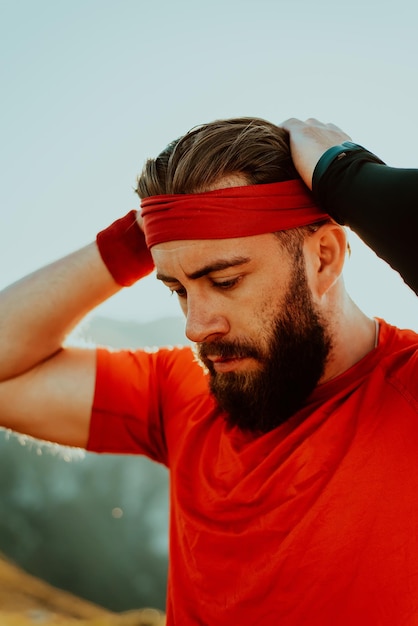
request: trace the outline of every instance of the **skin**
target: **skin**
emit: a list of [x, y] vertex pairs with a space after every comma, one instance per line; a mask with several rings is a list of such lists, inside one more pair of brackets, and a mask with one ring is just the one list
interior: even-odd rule
[[[271, 234], [241, 239], [171, 242], [157, 246], [153, 249], [153, 256], [157, 269], [157, 277], [167, 285], [171, 291], [178, 295], [180, 305], [186, 317], [186, 336], [195, 343], [210, 342], [226, 336], [232, 339], [249, 336], [257, 337], [263, 348], [267, 347], [263, 338], [263, 317], [270, 318], [285, 290], [290, 276], [290, 261], [282, 256], [283, 273], [274, 293], [271, 288], [271, 281], [275, 273], [275, 266], [273, 256], [268, 259], [268, 253], [277, 255], [277, 242]], [[213, 356], [215, 370], [226, 371], [257, 366], [251, 359], [240, 359], [232, 360], [228, 363], [219, 361]], [[261, 254], [263, 247], [266, 254]]]
[[305, 121], [294, 118], [290, 118], [280, 125], [289, 132], [291, 153], [293, 162], [301, 177], [309, 188], [312, 189], [312, 178], [315, 167], [320, 158], [326, 150], [332, 147], [351, 140], [350, 136], [335, 125], [331, 123], [325, 124], [314, 118], [310, 118]]
[[[272, 322], [281, 315], [293, 270], [292, 259], [287, 251], [280, 247], [273, 233], [250, 237], [221, 240], [192, 240], [168, 242], [154, 246], [151, 250], [159, 279], [179, 298], [180, 305], [186, 318], [186, 335], [191, 341], [204, 346], [205, 359], [211, 362], [214, 371], [218, 373], [243, 372], [262, 368], [258, 358], [236, 356], [220, 357], [216, 350], [216, 343], [223, 340], [227, 342], [250, 342], [264, 355], [268, 354]], [[374, 347], [375, 333], [374, 321], [366, 318], [346, 294], [341, 274], [347, 248], [345, 231], [335, 223], [323, 225], [314, 235], [305, 240], [304, 255], [308, 284], [314, 304], [325, 324], [334, 349], [328, 357], [320, 383], [334, 377], [352, 365]], [[248, 184], [242, 174], [231, 174], [209, 187], [206, 191]], [[353, 326], [353, 336], [359, 337], [359, 343], [349, 335]]]
[[[186, 335], [193, 342], [211, 344], [223, 338], [232, 341], [247, 338], [267, 350], [267, 328], [273, 317], [279, 314], [291, 275], [291, 258], [279, 245], [273, 233], [245, 238], [221, 240], [198, 240], [169, 242], [155, 246], [152, 251], [158, 277], [177, 295], [186, 318]], [[326, 224], [305, 241], [304, 252], [309, 287], [313, 298], [330, 332], [333, 348], [320, 383], [333, 378], [362, 358], [374, 345], [374, 322], [365, 316], [346, 294], [341, 274], [346, 248], [345, 231], [336, 224]], [[217, 372], [241, 371], [259, 367], [257, 360], [251, 357], [220, 359], [215, 351], [212, 356], [209, 347], [206, 351]]]
[[0, 425], [42, 439], [72, 446], [85, 447], [88, 436], [91, 407], [93, 399], [95, 380], [95, 351], [65, 346], [65, 338], [82, 318], [96, 306], [120, 290], [101, 259], [96, 243], [92, 243], [72, 254], [33, 273], [0, 292], [0, 341], [2, 348], [0, 359]]
[[[0, 293], [0, 425], [43, 439], [67, 445], [86, 447], [95, 380], [95, 350], [65, 346], [65, 339], [80, 320], [98, 305], [120, 290], [101, 259], [97, 245], [93, 243], [27, 276]], [[153, 247], [153, 254], [158, 272], [165, 277], [170, 288], [186, 290], [178, 294], [187, 320], [186, 333], [193, 342], [209, 341], [221, 337], [234, 338], [247, 333], [261, 343], [265, 342], [265, 325], [280, 305], [280, 294], [284, 293], [290, 277], [290, 266], [273, 235], [267, 235], [233, 240], [170, 242]], [[333, 347], [322, 381], [332, 378], [353, 365], [373, 348], [375, 336], [374, 322], [363, 314], [346, 294], [341, 276], [346, 248], [345, 230], [335, 224], [329, 224], [322, 227], [305, 242], [304, 251], [309, 288], [333, 339]], [[208, 265], [226, 259], [230, 265], [231, 257], [246, 257], [246, 263], [204, 273], [198, 278], [190, 277]], [[258, 367], [252, 359], [237, 359], [235, 363], [216, 362], [217, 369]], [[219, 286], [221, 281], [235, 281], [235, 285]], [[237, 182], [219, 181], [219, 187]]]
[[[304, 259], [299, 248], [295, 248], [290, 256], [288, 252], [283, 259], [290, 267], [290, 281], [286, 279], [286, 288], [281, 294], [279, 289], [274, 290], [275, 303], [269, 310], [267, 300], [271, 292], [269, 288], [266, 299], [257, 303], [260, 332], [255, 333], [254, 321], [246, 332], [235, 337], [219, 335], [197, 344], [197, 353], [210, 375], [210, 388], [224, 414], [229, 426], [236, 426], [240, 429], [257, 433], [270, 431], [285, 421], [301, 408], [321, 378], [330, 348], [328, 333], [313, 304], [306, 282]], [[240, 283], [242, 276], [236, 278], [212, 281], [215, 288], [225, 290], [235, 289]], [[205, 273], [232, 268], [225, 257], [221, 263], [217, 262], [205, 267]], [[232, 256], [233, 269], [247, 266], [251, 258]], [[284, 250], [282, 245], [275, 236], [272, 243]], [[193, 274], [193, 279], [202, 278], [202, 271]], [[253, 367], [241, 367], [245, 362], [254, 363]], [[182, 286], [180, 291], [182, 298], [187, 294]]]

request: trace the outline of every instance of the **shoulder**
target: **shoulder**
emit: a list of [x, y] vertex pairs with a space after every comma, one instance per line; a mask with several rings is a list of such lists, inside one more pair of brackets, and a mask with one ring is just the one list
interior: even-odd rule
[[106, 348], [97, 348], [97, 363], [98, 377], [102, 379], [123, 381], [123, 386], [150, 385], [156, 385], [163, 388], [169, 386], [197, 385], [202, 384], [206, 388], [205, 372], [197, 361], [195, 354], [191, 347], [183, 346], [152, 349], [124, 350], [113, 350]]
[[379, 320], [381, 329], [381, 341], [383, 349], [379, 366], [385, 371], [385, 376], [389, 383], [397, 389], [407, 400], [412, 402], [418, 412], [418, 334], [411, 330], [397, 328], [388, 324], [382, 320]]
[[379, 347], [382, 346], [383, 350], [383, 356], [388, 357], [405, 354], [412, 355], [418, 351], [418, 334], [412, 330], [408, 329], [401, 329], [388, 323], [382, 319], [378, 319], [380, 328], [379, 337]]

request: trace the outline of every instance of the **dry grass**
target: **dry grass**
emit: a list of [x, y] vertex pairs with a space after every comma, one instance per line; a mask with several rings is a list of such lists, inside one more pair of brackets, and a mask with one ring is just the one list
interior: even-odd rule
[[71, 618], [54, 613], [48, 612], [39, 609], [29, 611], [25, 613], [6, 612], [0, 611], [0, 626], [34, 626], [34, 624], [49, 626], [49, 625], [68, 626], [165, 626], [165, 616], [160, 612], [153, 609], [146, 609], [128, 612], [120, 614], [109, 614], [105, 616], [88, 619]]
[[36, 625], [85, 626], [165, 626], [165, 615], [154, 609], [145, 609], [115, 614], [99, 606], [54, 587], [39, 579], [26, 573], [0, 555], [0, 626], [30, 626]]

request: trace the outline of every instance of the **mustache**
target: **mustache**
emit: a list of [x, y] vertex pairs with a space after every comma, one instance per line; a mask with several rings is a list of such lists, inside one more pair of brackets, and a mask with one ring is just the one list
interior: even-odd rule
[[252, 358], [260, 360], [264, 360], [265, 356], [262, 352], [253, 345], [247, 342], [233, 341], [217, 341], [213, 342], [203, 343], [197, 344], [197, 350], [199, 358], [205, 363], [207, 362], [209, 356], [213, 357], [214, 356], [225, 359], [238, 358]]

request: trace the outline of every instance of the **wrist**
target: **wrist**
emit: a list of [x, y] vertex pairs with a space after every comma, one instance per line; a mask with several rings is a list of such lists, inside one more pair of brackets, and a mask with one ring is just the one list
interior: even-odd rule
[[317, 184], [333, 161], [340, 160], [345, 157], [349, 153], [363, 151], [366, 149], [361, 146], [350, 141], [346, 141], [338, 145], [333, 146], [324, 152], [318, 161], [314, 169], [312, 179]]
[[101, 257], [108, 270], [116, 282], [122, 286], [129, 286], [150, 273], [154, 267], [151, 255], [146, 245], [144, 233], [138, 225], [136, 211], [132, 210], [125, 216], [117, 220], [107, 228], [98, 233], [96, 240]]

